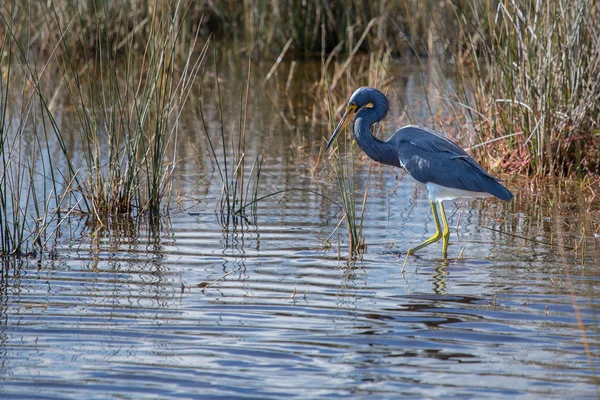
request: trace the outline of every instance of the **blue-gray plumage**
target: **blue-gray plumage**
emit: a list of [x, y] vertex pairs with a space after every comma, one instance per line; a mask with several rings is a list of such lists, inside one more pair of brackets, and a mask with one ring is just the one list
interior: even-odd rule
[[[385, 117], [389, 109], [389, 104], [385, 95], [377, 89], [366, 87], [355, 90], [348, 103], [345, 113], [328, 142], [326, 149], [330, 147], [343, 127], [354, 117], [354, 135], [361, 149], [372, 159], [383, 164], [404, 168], [417, 181], [427, 186], [432, 211], [436, 225], [436, 234], [408, 252], [412, 253], [438, 240], [443, 237], [443, 253], [446, 257], [449, 231], [442, 201], [462, 197], [485, 197], [491, 195], [506, 201], [512, 199], [512, 193], [487, 172], [458, 145], [430, 130], [414, 126], [407, 126], [400, 129], [387, 141], [380, 140], [371, 133], [371, 126]], [[442, 216], [443, 232], [441, 230], [435, 203], [439, 203]]]

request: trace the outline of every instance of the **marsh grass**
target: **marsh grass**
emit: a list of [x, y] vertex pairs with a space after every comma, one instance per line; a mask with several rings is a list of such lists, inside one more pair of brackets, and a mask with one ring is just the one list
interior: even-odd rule
[[[464, 97], [465, 103], [479, 112], [473, 115], [481, 143], [490, 144], [481, 148], [506, 169], [537, 176], [566, 176], [600, 172], [600, 102], [600, 80], [600, 25], [598, 21], [600, 6], [597, 1], [590, 0], [533, 2], [524, 0], [514, 0], [507, 2], [485, 2], [471, 3], [464, 13], [460, 10], [455, 11], [461, 30], [472, 32], [466, 47], [469, 54], [484, 56], [469, 58], [474, 68], [473, 102]], [[458, 75], [467, 77], [469, 72], [459, 63]], [[476, 32], [480, 40], [474, 40]]]
[[[185, 18], [181, 20], [182, 52], [190, 42], [189, 38], [199, 28], [203, 34], [212, 33], [240, 44], [247, 53], [255, 57], [265, 53], [277, 53], [288, 40], [293, 40], [293, 52], [302, 55], [318, 56], [330, 52], [342, 42], [342, 51], [348, 52], [353, 48], [345, 39], [350, 31], [363, 32], [371, 21], [377, 20], [377, 28], [369, 31], [368, 37], [361, 46], [361, 51], [392, 49], [398, 54], [409, 52], [423, 55], [426, 50], [429, 20], [428, 10], [433, 5], [419, 0], [407, 0], [380, 2], [357, 0], [338, 2], [287, 0], [221, 0], [205, 2], [186, 2]], [[175, 9], [178, 1], [150, 0], [53, 0], [49, 2], [29, 1], [25, 2], [9, 1], [3, 6], [6, 14], [11, 14], [16, 25], [29, 25], [33, 29], [21, 31], [17, 39], [22, 43], [31, 42], [35, 51], [47, 52], [61, 37], [60, 31], [47, 29], [45, 15], [49, 6], [59, 16], [61, 25], [65, 26], [71, 21], [78, 21], [73, 25], [72, 38], [67, 38], [66, 49], [69, 54], [79, 54], [105, 46], [121, 51], [126, 37], [130, 35], [147, 36], [151, 29], [150, 21], [165, 8]], [[413, 47], [408, 46], [405, 36], [413, 40]], [[0, 36], [4, 33], [0, 26]]]
[[[337, 144], [333, 146], [333, 163], [337, 184], [340, 194], [344, 214], [337, 227], [345, 222], [348, 234], [349, 247], [350, 257], [353, 258], [361, 255], [365, 247], [364, 239], [362, 231], [365, 202], [362, 205], [362, 209], [357, 208], [357, 199], [359, 189], [358, 182], [360, 175], [356, 168], [356, 147], [351, 138], [350, 140], [345, 134], [343, 139], [339, 138], [343, 142], [343, 147], [346, 151], [342, 153]], [[368, 189], [366, 189], [364, 195], [364, 200], [366, 201]], [[329, 126], [335, 126], [333, 123]]]
[[[301, 55], [322, 56], [335, 51], [351, 52], [353, 46], [346, 39], [351, 32], [369, 32], [359, 48], [363, 52], [375, 50], [380, 51], [391, 49], [398, 55], [409, 53], [423, 55], [427, 49], [427, 39], [429, 20], [428, 9], [436, 4], [417, 0], [407, 0], [380, 2], [360, 0], [337, 1], [263, 0], [254, 1], [244, 0], [241, 7], [235, 0], [226, 0], [213, 3], [214, 7], [206, 10], [210, 18], [224, 35], [233, 35], [236, 40], [244, 41], [249, 52], [256, 51], [263, 51], [277, 52], [290, 38], [293, 42], [293, 52]], [[410, 46], [405, 37], [413, 39], [413, 47]], [[376, 29], [366, 29], [376, 21]], [[403, 31], [402, 35], [397, 34], [398, 30]]]
[[[332, 146], [333, 167], [342, 205], [343, 215], [336, 228], [329, 237], [333, 236], [342, 223], [345, 223], [348, 235], [349, 257], [353, 259], [361, 256], [366, 247], [363, 235], [363, 221], [366, 202], [368, 195], [368, 179], [364, 194], [361, 208], [357, 201], [360, 196], [360, 184], [361, 176], [359, 167], [357, 164], [357, 155], [360, 150], [357, 146], [352, 135], [347, 135], [346, 132], [341, 132], [336, 141]], [[329, 96], [328, 107], [330, 117], [329, 122], [330, 132], [332, 132], [337, 124], [336, 114], [333, 108], [335, 102], [331, 96]]]
[[[66, 162], [66, 171], [59, 172], [48, 144], [55, 136], [57, 125], [52, 115], [40, 84], [46, 65], [40, 71], [31, 60], [28, 51], [16, 41], [12, 21], [2, 14], [2, 23], [8, 34], [3, 37], [0, 47], [0, 72], [3, 76], [0, 80], [0, 159], [2, 166], [0, 177], [0, 256], [31, 257], [40, 256], [52, 237], [56, 238], [56, 232], [60, 225], [60, 219], [68, 216], [70, 212], [62, 213], [61, 208], [68, 196], [69, 191], [77, 181], [72, 165]], [[51, 178], [39, 183], [39, 176]], [[59, 145], [64, 149], [64, 143], [59, 141]]]
[[[209, 45], [207, 41], [202, 48], [198, 43], [198, 35], [192, 37], [187, 56], [179, 58], [181, 21], [185, 18], [184, 2], [178, 1], [156, 10], [146, 22], [148, 36], [130, 35], [119, 37], [120, 50], [110, 46], [115, 38], [99, 35], [95, 52], [79, 57], [70, 53], [66, 43], [58, 63], [64, 88], [76, 113], [79, 124], [79, 138], [82, 144], [85, 179], [79, 188], [84, 198], [89, 199], [88, 211], [99, 224], [109, 216], [124, 215], [140, 215], [147, 212], [155, 216], [160, 215], [162, 203], [170, 192], [170, 184], [176, 156], [166, 154], [177, 139], [178, 122]], [[61, 22], [64, 18], [51, 7], [47, 21], [49, 30], [53, 28], [62, 30]], [[96, 23], [106, 20], [110, 12], [106, 3], [104, 8], [96, 11], [103, 15]], [[178, 62], [183, 66], [181, 70], [176, 69]]]
[[248, 104], [250, 93], [250, 73], [251, 63], [248, 62], [247, 75], [244, 81], [244, 89], [240, 92], [238, 130], [226, 134], [219, 79], [219, 75], [215, 44], [213, 48], [214, 52], [215, 90], [214, 94], [217, 107], [219, 123], [218, 142], [215, 142], [208, 127], [204, 116], [202, 98], [200, 98], [199, 104], [200, 118], [210, 150], [210, 154], [217, 171], [222, 186], [220, 198], [216, 208], [220, 223], [224, 230], [228, 231], [249, 222], [247, 216], [252, 216], [254, 225], [256, 225], [258, 198], [258, 191], [263, 160], [262, 155], [258, 155], [250, 164], [247, 158], [246, 152], [247, 136], [247, 120]]
[[[178, 122], [208, 49], [208, 41], [202, 45], [197, 32], [182, 39], [183, 22], [189, 9], [183, 1], [155, 4], [154, 12], [144, 20], [145, 37], [130, 29], [124, 17], [110, 21], [115, 12], [107, 2], [97, 2], [94, 15], [65, 15], [70, 10], [58, 1], [33, 5], [29, 12], [38, 18], [21, 19], [23, 10], [19, 5], [3, 9], [0, 53], [2, 70], [0, 120], [1, 133], [0, 158], [2, 163], [0, 224], [3, 255], [31, 255], [41, 252], [67, 216], [75, 212], [89, 216], [94, 224], [111, 227], [115, 218], [148, 215], [152, 221], [164, 214], [171, 190], [172, 175], [177, 161], [176, 147]], [[55, 118], [56, 98], [67, 99], [57, 106], [73, 110], [77, 123], [66, 131]], [[86, 45], [84, 32], [96, 31], [95, 46], [89, 50]], [[109, 20], [117, 31], [104, 29]], [[67, 141], [78, 144], [77, 152]]]

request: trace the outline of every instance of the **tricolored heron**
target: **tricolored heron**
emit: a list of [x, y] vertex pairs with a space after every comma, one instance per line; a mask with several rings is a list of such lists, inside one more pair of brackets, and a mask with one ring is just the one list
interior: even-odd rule
[[[436, 229], [435, 234], [417, 246], [408, 250], [409, 255], [443, 238], [442, 256], [446, 257], [449, 235], [449, 231], [443, 201], [461, 198], [494, 196], [507, 202], [513, 197], [512, 193], [487, 172], [458, 145], [446, 138], [430, 130], [414, 126], [404, 126], [385, 142], [377, 138], [371, 132], [370, 126], [382, 120], [388, 112], [389, 104], [386, 96], [378, 90], [370, 87], [361, 87], [352, 94], [342, 118], [328, 142], [325, 150], [330, 147], [339, 133], [354, 116], [354, 135], [361, 149], [372, 159], [380, 163], [397, 167], [402, 167], [416, 180], [426, 186]], [[443, 229], [440, 224], [436, 203], [439, 204]]]

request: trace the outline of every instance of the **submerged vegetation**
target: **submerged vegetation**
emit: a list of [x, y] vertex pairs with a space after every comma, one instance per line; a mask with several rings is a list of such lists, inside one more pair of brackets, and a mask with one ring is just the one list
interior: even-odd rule
[[[393, 59], [409, 59], [452, 67], [453, 83], [439, 85], [436, 95], [452, 108], [455, 129], [446, 129], [449, 136], [470, 146], [489, 169], [539, 176], [600, 175], [600, 26], [597, 22], [600, 10], [598, 1], [464, 0], [447, 2], [409, 0], [374, 2], [355, 0], [344, 2], [300, 1], [295, 0], [194, 2], [185, 0], [137, 0], [95, 1], [53, 0], [46, 2], [6, 2], [0, 10], [0, 159], [3, 165], [0, 177], [0, 255], [42, 253], [65, 217], [81, 213], [96, 225], [105, 226], [112, 217], [163, 214], [172, 190], [171, 177], [180, 160], [176, 151], [179, 123], [197, 77], [206, 73], [204, 61], [212, 41], [233, 40], [239, 59], [249, 60], [248, 70], [260, 57], [279, 58], [263, 84], [265, 93], [273, 88], [267, 81], [283, 57], [314, 57], [322, 62], [322, 76], [309, 83], [315, 102], [311, 118], [331, 122], [354, 88], [368, 84], [392, 91], [394, 78], [387, 69]], [[240, 99], [240, 115], [224, 116], [219, 108], [220, 141], [205, 142], [224, 187], [217, 208], [224, 227], [234, 224], [247, 204], [257, 205], [261, 158], [249, 162], [245, 151], [247, 102], [251, 95], [247, 85]], [[344, 166], [337, 156], [335, 164], [353, 248], [361, 248], [360, 214], [353, 200], [360, 197], [351, 171], [355, 156]], [[74, 114], [79, 126], [67, 131], [56, 116], [59, 108]], [[239, 119], [239, 131], [233, 140], [223, 121]], [[221, 105], [217, 71], [205, 78], [214, 81], [216, 104]], [[192, 101], [202, 115], [205, 104]], [[433, 125], [448, 127], [447, 121], [433, 121]], [[285, 120], [284, 106], [276, 112]], [[450, 134], [455, 131], [469, 132], [464, 136]], [[355, 155], [351, 141], [346, 148]], [[293, 62], [286, 89], [294, 72]]]

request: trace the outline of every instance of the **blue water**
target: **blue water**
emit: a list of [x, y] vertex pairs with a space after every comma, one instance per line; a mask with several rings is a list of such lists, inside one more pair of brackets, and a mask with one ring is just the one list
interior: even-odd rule
[[432, 245], [408, 259], [402, 275], [403, 258], [396, 253], [432, 234], [433, 224], [423, 192], [413, 199], [414, 183], [407, 177], [388, 200], [386, 193], [397, 185], [393, 180], [372, 192], [365, 221], [366, 254], [359, 261], [347, 261], [344, 229], [340, 233], [341, 250], [322, 245], [337, 224], [336, 207], [319, 196], [303, 193], [267, 200], [258, 207], [258, 222], [224, 234], [213, 211], [175, 211], [167, 227], [154, 236], [146, 230], [132, 237], [91, 238], [87, 236], [61, 241], [56, 259], [28, 260], [12, 267], [2, 280], [1, 387], [4, 398], [196, 398], [200, 397], [295, 398], [367, 397], [372, 398], [495, 397], [596, 397], [597, 391], [596, 367], [598, 346], [595, 291], [598, 281], [590, 258], [583, 264], [549, 246], [524, 244], [490, 230], [514, 227], [516, 207], [481, 201], [446, 207], [453, 213], [449, 224], [454, 227], [460, 215], [459, 238], [452, 232], [449, 260], [441, 260], [441, 245]]

